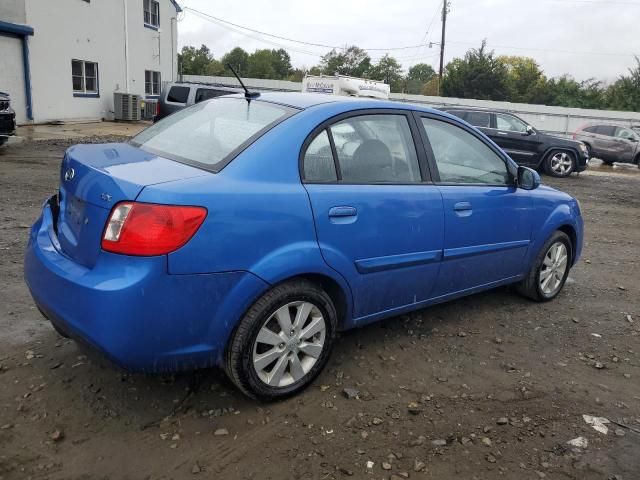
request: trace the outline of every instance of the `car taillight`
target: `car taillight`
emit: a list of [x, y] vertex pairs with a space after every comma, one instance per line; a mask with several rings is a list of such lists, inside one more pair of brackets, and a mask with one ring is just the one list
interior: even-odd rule
[[114, 207], [106, 224], [101, 244], [102, 249], [109, 252], [137, 256], [150, 256], [167, 254], [176, 250], [188, 242], [202, 224], [207, 214], [207, 210], [203, 207], [166, 205], [134, 202], [121, 202]]

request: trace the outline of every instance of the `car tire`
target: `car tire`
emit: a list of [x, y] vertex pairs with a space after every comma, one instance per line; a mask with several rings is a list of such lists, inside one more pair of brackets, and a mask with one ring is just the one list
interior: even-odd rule
[[[517, 289], [520, 294], [536, 301], [543, 302], [550, 301], [558, 295], [564, 286], [570, 270], [573, 251], [571, 240], [564, 232], [556, 231], [545, 243], [536, 257], [532, 267], [526, 278], [517, 285]], [[560, 270], [563, 256], [564, 256], [563, 272]], [[555, 258], [559, 251], [560, 256]]]
[[592, 149], [590, 145], [585, 143], [587, 158], [587, 160], [591, 160], [593, 158]]
[[545, 160], [545, 172], [552, 176], [561, 178], [566, 177], [575, 171], [576, 163], [575, 155], [571, 152], [563, 150], [552, 150], [547, 156]]
[[[266, 293], [251, 306], [234, 331], [227, 345], [225, 367], [226, 373], [235, 385], [248, 396], [261, 401], [274, 401], [294, 395], [309, 385], [321, 371], [328, 361], [334, 341], [337, 324], [337, 313], [330, 296], [316, 284], [306, 280], [295, 280], [278, 285]], [[283, 326], [291, 329], [288, 333]]]
[[602, 160], [602, 163], [605, 165], [609, 166], [613, 166], [614, 162], [609, 160]]

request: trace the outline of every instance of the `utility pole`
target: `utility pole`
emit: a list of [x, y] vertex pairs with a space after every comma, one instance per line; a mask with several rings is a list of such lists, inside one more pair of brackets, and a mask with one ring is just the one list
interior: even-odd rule
[[443, 4], [442, 17], [442, 34], [440, 46], [440, 62], [439, 67], [438, 90], [438, 95], [442, 94], [441, 93], [441, 86], [443, 77], [444, 61], [445, 40], [446, 24], [447, 15], [449, 8], [449, 0], [444, 0]]

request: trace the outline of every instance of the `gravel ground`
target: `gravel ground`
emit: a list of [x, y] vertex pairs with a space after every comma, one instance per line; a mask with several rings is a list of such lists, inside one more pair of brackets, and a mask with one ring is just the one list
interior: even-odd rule
[[[553, 302], [538, 305], [502, 288], [341, 334], [327, 369], [310, 389], [295, 398], [275, 404], [258, 404], [240, 395], [218, 370], [171, 376], [141, 376], [120, 371], [55, 333], [34, 307], [22, 278], [22, 258], [29, 225], [35, 220], [43, 200], [56, 190], [59, 164], [66, 141], [25, 143], [0, 150], [0, 479], [168, 479], [191, 478], [244, 479], [339, 479], [347, 477], [373, 479], [640, 479], [640, 260], [640, 175], [636, 167], [595, 167], [585, 174], [561, 180], [543, 179], [580, 199], [587, 229], [584, 254], [562, 294]], [[585, 422], [583, 414], [609, 418], [608, 434], [600, 433]], [[578, 436], [588, 440], [586, 448], [566, 445]]]

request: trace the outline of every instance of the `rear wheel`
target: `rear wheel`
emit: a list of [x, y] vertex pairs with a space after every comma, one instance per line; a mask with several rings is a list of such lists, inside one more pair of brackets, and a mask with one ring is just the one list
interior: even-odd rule
[[568, 177], [575, 169], [576, 162], [575, 161], [575, 155], [572, 153], [567, 151], [553, 150], [547, 157], [545, 164], [545, 171], [550, 175], [556, 177]]
[[527, 277], [517, 287], [519, 292], [525, 296], [537, 301], [549, 301], [556, 297], [562, 289], [568, 276], [570, 269], [572, 254], [572, 245], [568, 236], [564, 233], [560, 231], [556, 231], [547, 241], [536, 258], [533, 266]]
[[265, 294], [247, 312], [234, 332], [228, 344], [226, 355], [226, 371], [231, 380], [246, 394], [254, 398], [265, 401], [277, 400], [297, 393], [310, 384], [320, 372], [328, 360], [333, 343], [337, 321], [336, 311], [330, 296], [316, 285], [304, 279], [281, 284]]

